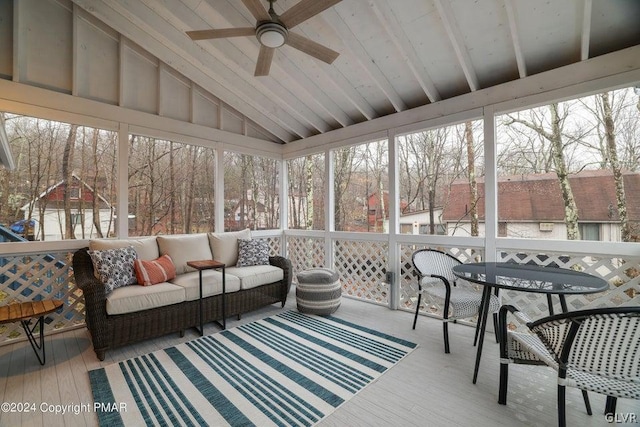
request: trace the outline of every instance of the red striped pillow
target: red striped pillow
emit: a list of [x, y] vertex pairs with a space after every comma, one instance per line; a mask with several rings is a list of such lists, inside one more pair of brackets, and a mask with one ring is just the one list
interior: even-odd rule
[[170, 256], [166, 254], [156, 259], [149, 261], [145, 261], [138, 259], [135, 260], [134, 267], [138, 284], [145, 286], [148, 286], [168, 281], [176, 277], [176, 268]]

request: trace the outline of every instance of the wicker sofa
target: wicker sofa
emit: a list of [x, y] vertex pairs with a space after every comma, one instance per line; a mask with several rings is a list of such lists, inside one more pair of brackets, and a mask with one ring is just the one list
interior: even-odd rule
[[[91, 335], [93, 346], [98, 359], [103, 360], [107, 350], [143, 340], [177, 332], [182, 336], [187, 328], [195, 327], [200, 324], [199, 313], [200, 308], [198, 272], [187, 266], [186, 261], [210, 259], [220, 260], [226, 264], [226, 287], [225, 310], [226, 317], [235, 316], [278, 302], [284, 305], [291, 286], [292, 274], [291, 262], [282, 256], [269, 256], [269, 265], [236, 267], [238, 239], [250, 237], [250, 230], [238, 232], [178, 235], [112, 240], [108, 239], [91, 241], [89, 247], [75, 251], [73, 258], [73, 270], [77, 286], [83, 291], [86, 311], [86, 323]], [[150, 286], [133, 285], [121, 287], [107, 293], [104, 285], [94, 272], [94, 264], [88, 251], [121, 248], [133, 246], [139, 259], [152, 260], [167, 253], [175, 263], [177, 276], [170, 281]], [[222, 319], [222, 299], [221, 272], [214, 270], [207, 270], [203, 272], [203, 289], [202, 306], [204, 323]]]

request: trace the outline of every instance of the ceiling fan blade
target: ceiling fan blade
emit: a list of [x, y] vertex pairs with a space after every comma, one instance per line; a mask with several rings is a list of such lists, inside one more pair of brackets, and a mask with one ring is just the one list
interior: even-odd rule
[[271, 19], [270, 15], [269, 15], [267, 10], [264, 6], [260, 0], [241, 0], [245, 6], [251, 13], [255, 17], [257, 21], [267, 21]]
[[290, 29], [343, 0], [303, 0], [298, 3], [287, 10], [279, 17], [288, 29]]
[[305, 37], [299, 35], [291, 32], [289, 32], [286, 44], [290, 45], [290, 46], [329, 64], [331, 64], [339, 55], [339, 53]]
[[250, 36], [255, 35], [255, 29], [251, 27], [243, 27], [241, 28], [211, 29], [207, 30], [203, 30], [187, 31], [186, 34], [193, 40], [201, 40], [210, 39], [231, 37], [246, 36]]
[[270, 68], [275, 50], [276, 49], [263, 46], [261, 46], [259, 54], [256, 65], [254, 76], [266, 76], [269, 74]]

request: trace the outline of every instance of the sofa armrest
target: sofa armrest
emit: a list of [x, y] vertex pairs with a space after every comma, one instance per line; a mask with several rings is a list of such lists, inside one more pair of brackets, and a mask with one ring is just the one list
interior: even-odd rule
[[98, 349], [106, 347], [105, 337], [107, 336], [108, 330], [105, 286], [95, 277], [92, 260], [88, 253], [88, 248], [83, 248], [75, 252], [73, 256], [73, 272], [75, 279], [76, 285], [82, 290], [85, 301], [85, 320], [92, 336], [94, 348]]
[[271, 265], [278, 267], [282, 269], [284, 273], [283, 281], [286, 285], [286, 289], [287, 295], [290, 290], [292, 282], [292, 265], [290, 260], [281, 256], [270, 256], [269, 261]]

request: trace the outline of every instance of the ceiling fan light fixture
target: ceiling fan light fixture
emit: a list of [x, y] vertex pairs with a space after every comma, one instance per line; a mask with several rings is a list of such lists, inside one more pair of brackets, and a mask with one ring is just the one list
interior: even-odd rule
[[277, 48], [285, 44], [288, 33], [287, 29], [281, 24], [274, 22], [266, 22], [266, 23], [259, 25], [255, 32], [258, 40], [263, 46], [271, 48]]

